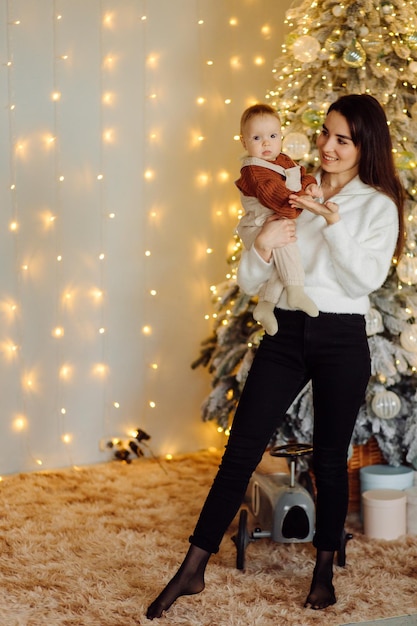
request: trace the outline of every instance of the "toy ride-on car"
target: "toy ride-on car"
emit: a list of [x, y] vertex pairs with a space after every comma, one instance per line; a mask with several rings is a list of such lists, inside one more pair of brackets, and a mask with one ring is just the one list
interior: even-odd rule
[[[247, 525], [248, 515], [247, 509], [242, 508], [240, 512], [238, 530], [237, 534], [232, 537], [237, 549], [236, 565], [237, 569], [244, 569], [245, 563], [245, 554], [248, 544], [262, 538], [268, 538], [281, 543], [292, 543], [311, 542], [314, 535], [315, 509], [313, 484], [308, 471], [300, 472], [296, 480], [296, 464], [297, 458], [311, 453], [313, 449], [311, 445], [297, 443], [273, 447], [269, 453], [275, 457], [284, 457], [288, 459], [290, 472], [281, 472], [269, 474], [263, 474], [256, 470], [252, 476], [247, 489], [247, 499], [251, 512], [256, 520], [257, 526], [253, 532], [249, 533]], [[345, 534], [338, 555], [338, 565], [345, 566], [345, 545], [347, 540], [353, 537], [349, 534]]]

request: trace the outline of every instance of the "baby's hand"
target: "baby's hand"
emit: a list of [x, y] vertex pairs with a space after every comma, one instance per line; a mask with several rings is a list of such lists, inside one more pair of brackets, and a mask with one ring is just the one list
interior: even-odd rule
[[321, 203], [323, 203], [324, 199], [323, 196], [323, 192], [320, 186], [320, 185], [312, 183], [307, 186], [305, 190], [306, 194], [312, 197], [317, 201]]

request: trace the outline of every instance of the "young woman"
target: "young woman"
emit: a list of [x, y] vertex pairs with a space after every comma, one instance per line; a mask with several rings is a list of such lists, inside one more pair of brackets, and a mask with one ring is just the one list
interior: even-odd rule
[[370, 360], [364, 317], [369, 307], [368, 295], [383, 283], [389, 270], [393, 254], [400, 255], [403, 239], [403, 191], [393, 164], [391, 140], [384, 111], [376, 99], [368, 95], [346, 95], [331, 105], [317, 141], [321, 165], [317, 178], [322, 195], [317, 202], [307, 196], [291, 196], [293, 206], [304, 209], [297, 221], [297, 238], [294, 221], [269, 218], [249, 251], [243, 251], [238, 273], [238, 284], [249, 294], [257, 293], [261, 284], [268, 280], [273, 268], [272, 250], [297, 239], [305, 268], [305, 293], [318, 305], [319, 317], [311, 317], [301, 311], [289, 310], [284, 291], [275, 311], [280, 332], [272, 336], [265, 334], [256, 354], [242, 394], [222, 461], [190, 540], [191, 546], [179, 570], [147, 610], [149, 620], [162, 615], [179, 596], [198, 593], [204, 589], [204, 573], [210, 555], [217, 552], [223, 536], [241, 505], [249, 480], [274, 432], [294, 399], [308, 381], [312, 381], [314, 410], [313, 463], [317, 489], [315, 537], [316, 561], [310, 590], [304, 606], [321, 610], [337, 602], [332, 580], [334, 554], [341, 546], [348, 502], [347, 453], [358, 411], [363, 400], [370, 373]]

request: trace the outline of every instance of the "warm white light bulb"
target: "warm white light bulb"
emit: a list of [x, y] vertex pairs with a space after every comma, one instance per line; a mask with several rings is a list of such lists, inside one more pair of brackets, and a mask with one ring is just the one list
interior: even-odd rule
[[113, 25], [114, 14], [109, 12], [103, 16], [103, 25], [106, 27], [111, 28]]
[[110, 92], [105, 92], [102, 97], [102, 102], [107, 105], [111, 105], [114, 101], [114, 93]]
[[219, 172], [217, 177], [220, 182], [228, 182], [230, 177], [230, 176], [229, 172], [223, 170]]
[[27, 426], [27, 420], [25, 416], [21, 415], [15, 418], [12, 425], [14, 430], [20, 432], [18, 431], [23, 431]]
[[60, 378], [67, 379], [70, 377], [71, 373], [71, 369], [69, 365], [63, 365], [59, 371], [59, 374]]
[[206, 173], [201, 173], [197, 175], [197, 184], [202, 187], [207, 185], [209, 181], [209, 175]]
[[146, 61], [146, 65], [147, 63], [148, 67], [156, 67], [158, 63], [158, 55], [154, 54], [150, 54], [147, 58]]

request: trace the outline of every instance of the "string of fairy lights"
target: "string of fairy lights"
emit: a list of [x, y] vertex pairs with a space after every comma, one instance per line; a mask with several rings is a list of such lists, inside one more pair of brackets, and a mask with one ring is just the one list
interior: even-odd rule
[[[10, 339], [3, 342], [2, 350], [8, 361], [14, 363], [16, 367], [17, 379], [21, 382], [24, 369], [23, 359], [18, 349], [22, 339], [22, 333], [18, 303], [20, 299], [21, 272], [26, 268], [18, 266], [19, 253], [18, 246], [18, 240], [15, 235], [18, 227], [18, 208], [16, 192], [16, 154], [14, 149], [17, 145], [15, 126], [15, 105], [13, 75], [13, 38], [14, 30], [19, 24], [19, 20], [13, 16], [9, 1], [6, 6], [6, 40], [7, 92], [7, 104], [9, 133], [8, 139], [10, 148], [9, 153], [9, 229], [12, 234], [15, 266], [17, 271], [14, 276], [14, 285], [10, 287], [12, 295], [4, 301], [2, 309], [8, 312], [7, 319], [11, 322]], [[11, 426], [14, 431], [19, 432], [26, 427], [26, 397], [16, 390], [16, 409]]]
[[[56, 358], [55, 366], [58, 374], [55, 389], [54, 415], [58, 422], [59, 435], [62, 443], [66, 444], [65, 451], [71, 464], [72, 460], [70, 450], [70, 444], [72, 440], [72, 435], [67, 429], [67, 409], [65, 399], [65, 381], [69, 379], [71, 374], [71, 368], [69, 364], [63, 362], [63, 346], [62, 342], [65, 331], [64, 314], [66, 308], [70, 306], [71, 294], [67, 291], [60, 299], [60, 287], [61, 281], [60, 268], [62, 260], [62, 197], [61, 193], [64, 180], [60, 157], [60, 108], [61, 93], [59, 81], [60, 71], [60, 65], [69, 60], [66, 53], [59, 54], [59, 27], [62, 17], [57, 8], [56, 0], [54, 0], [52, 10], [53, 61], [52, 70], [52, 85], [51, 98], [53, 110], [53, 126], [51, 135], [47, 139], [49, 146], [53, 151], [54, 202], [53, 211], [46, 214], [47, 226], [52, 230], [55, 241], [55, 254], [56, 258], [55, 277], [55, 316], [58, 323], [52, 332], [57, 340], [55, 344]], [[44, 462], [39, 458], [36, 462], [41, 466]]]
[[[152, 45], [148, 1], [138, 0], [127, 8], [105, 0], [99, 0], [87, 15], [91, 25], [97, 22], [90, 44], [91, 59], [99, 59], [93, 79], [98, 84], [96, 152], [90, 149], [85, 172], [77, 179], [68, 153], [70, 129], [68, 124], [76, 119], [68, 104], [75, 101], [77, 74], [83, 62], [78, 44], [75, 11], [70, 3], [53, 0], [39, 12], [33, 5], [6, 0], [5, 59], [0, 59], [7, 79], [7, 113], [9, 165], [8, 225], [15, 272], [10, 272], [10, 285], [0, 297], [3, 326], [0, 358], [16, 370], [14, 409], [5, 418], [21, 451], [20, 462], [26, 470], [51, 466], [48, 449], [54, 448], [54, 459], [61, 457], [64, 464], [74, 465], [82, 431], [80, 414], [87, 405], [79, 395], [83, 378], [94, 396], [94, 422], [98, 428], [97, 440], [119, 434], [131, 438], [139, 425], [152, 433], [154, 419], [163, 419], [159, 412], [162, 377], [166, 375], [158, 331], [154, 324], [165, 287], [157, 270], [160, 234], [167, 212], [171, 210], [170, 201], [156, 190], [160, 182], [158, 160], [164, 149], [164, 120], [158, 118], [160, 105], [165, 106], [170, 94], [165, 93], [160, 62], [168, 52]], [[141, 116], [140, 145], [133, 158], [140, 154], [136, 186], [141, 224], [139, 260], [143, 285], [132, 287], [143, 291], [140, 302], [141, 323], [137, 330], [143, 367], [135, 413], [140, 418], [126, 414], [126, 403], [118, 375], [114, 376], [111, 351], [117, 340], [110, 326], [109, 277], [113, 269], [112, 249], [124, 215], [116, 203], [111, 168], [120, 146], [119, 122], [115, 123], [118, 104], [127, 95], [120, 93], [123, 57], [121, 28], [126, 27], [126, 10], [134, 21], [134, 52], [138, 65], [135, 95], [142, 94], [143, 101], [135, 103]], [[232, 182], [235, 171], [211, 164], [209, 154], [216, 139], [210, 136], [216, 115], [226, 115], [241, 84], [245, 63], [238, 49], [241, 39], [239, 18], [240, 2], [232, 3], [226, 25], [230, 54], [227, 59], [220, 58], [212, 37], [214, 23], [210, 3], [193, 0], [194, 14], [187, 19], [196, 26], [191, 38], [198, 42], [193, 120], [186, 143], [194, 162], [190, 182], [201, 202], [200, 210], [209, 210], [213, 240], [237, 221], [239, 205]], [[22, 125], [22, 109], [27, 115], [28, 103], [16, 101], [16, 84], [21, 96], [29, 48], [27, 34], [34, 36], [36, 26], [51, 41], [41, 49], [44, 56], [50, 47], [52, 59], [46, 58], [45, 68], [37, 67], [44, 95], [36, 94], [42, 114], [38, 129], [36, 113], [31, 117], [29, 126]], [[88, 265], [88, 276], [80, 278], [82, 263], [72, 271], [72, 251], [68, 249], [68, 228], [72, 197], [72, 188], [79, 184], [78, 194], [84, 181], [88, 186], [88, 227], [93, 230], [91, 241], [75, 253]], [[34, 195], [31, 207], [28, 198], [30, 160], [35, 153], [43, 162], [40, 171], [44, 174], [45, 202]], [[209, 237], [194, 242], [194, 260], [207, 269], [213, 257], [224, 263], [225, 249], [215, 248]], [[48, 356], [34, 352], [30, 342], [36, 331], [30, 324], [31, 297], [42, 317], [42, 334]], [[259, 53], [249, 61], [252, 70], [265, 65], [266, 59]], [[47, 285], [47, 303], [36, 299], [38, 284]], [[257, 97], [248, 90], [246, 101], [239, 100], [238, 110], [252, 103]], [[228, 76], [223, 92], [217, 85], [220, 74]], [[88, 342], [88, 351], [82, 352], [74, 343]], [[265, 23], [260, 37], [269, 38], [269, 26]], [[88, 328], [85, 338], [80, 332], [85, 317]], [[216, 313], [206, 314], [208, 327]], [[39, 431], [46, 427], [45, 446]], [[37, 231], [28, 237], [31, 224]]]
[[143, 319], [147, 320], [141, 329], [142, 336], [144, 340], [143, 345], [144, 360], [146, 364], [144, 384], [147, 390], [147, 397], [142, 400], [141, 418], [145, 429], [152, 420], [152, 414], [157, 409], [156, 392], [159, 375], [160, 365], [159, 359], [154, 356], [155, 344], [155, 329], [149, 320], [153, 319], [153, 308], [158, 298], [160, 288], [152, 279], [152, 265], [155, 259], [154, 248], [156, 230], [161, 220], [162, 206], [152, 202], [152, 188], [157, 182], [155, 163], [156, 155], [161, 143], [161, 129], [151, 124], [152, 117], [151, 112], [158, 103], [159, 93], [156, 79], [159, 61], [159, 52], [151, 50], [148, 40], [148, 9], [146, 0], [141, 5], [141, 54], [144, 61], [144, 71], [142, 75], [143, 108], [142, 125], [142, 134], [144, 142], [144, 156], [142, 228], [146, 236], [146, 246], [142, 252], [144, 263], [144, 280], [146, 287], [143, 303]]
[[[72, 60], [70, 52], [62, 48], [61, 29], [66, 14], [58, 10], [58, 1], [52, 0], [52, 45], [53, 55], [50, 100], [53, 112], [50, 130], [43, 132], [40, 140], [45, 151], [53, 151], [53, 163], [54, 193], [53, 206], [40, 210], [45, 229], [54, 240], [55, 258], [54, 285], [55, 323], [50, 332], [55, 341], [55, 363], [56, 379], [51, 382], [50, 389], [54, 397], [51, 421], [51, 432], [58, 431], [68, 462], [72, 464], [71, 445], [75, 436], [71, 429], [71, 415], [68, 410], [69, 395], [68, 386], [75, 374], [75, 366], [66, 359], [65, 340], [65, 324], [73, 310], [75, 297], [84, 296], [75, 287], [66, 287], [61, 267], [66, 260], [63, 256], [62, 207], [63, 188], [67, 180], [61, 164], [61, 139], [62, 123], [60, 107], [63, 97], [61, 81], [64, 64], [71, 65]], [[17, 364], [19, 386], [16, 392], [16, 403], [11, 425], [13, 430], [18, 433], [27, 456], [35, 467], [43, 467], [44, 459], [33, 453], [30, 432], [34, 425], [31, 413], [36, 407], [35, 398], [40, 386], [38, 380], [40, 373], [34, 365], [30, 370], [25, 362], [24, 335], [21, 325], [23, 294], [28, 278], [36, 275], [36, 258], [28, 259], [29, 254], [19, 237], [19, 228], [25, 217], [25, 207], [19, 207], [18, 164], [35, 139], [18, 137], [16, 129], [15, 74], [14, 52], [16, 30], [24, 24], [24, 17], [17, 15], [17, 5], [11, 0], [6, 3], [6, 36], [9, 142], [10, 181], [9, 210], [10, 214], [9, 227], [13, 237], [16, 270], [14, 290], [15, 298], [7, 301], [8, 312], [14, 317], [14, 325], [10, 334], [12, 338], [2, 346], [2, 352]], [[95, 308], [99, 307], [100, 324], [97, 331], [101, 345], [99, 349], [101, 356], [100, 360], [92, 366], [92, 373], [103, 381], [102, 388], [103, 399], [101, 413], [105, 421], [108, 386], [104, 382], [108, 374], [108, 368], [105, 339], [105, 228], [115, 214], [105, 210], [105, 189], [104, 184], [105, 149], [112, 142], [113, 132], [104, 128], [103, 109], [112, 103], [112, 95], [105, 87], [104, 75], [113, 69], [112, 58], [104, 49], [102, 32], [112, 26], [111, 15], [102, 8], [104, 3], [100, 3], [101, 20], [100, 55], [101, 60], [100, 79], [101, 102], [100, 115], [101, 140], [96, 174], [98, 201], [97, 231], [99, 236], [98, 271], [98, 283], [88, 294]], [[7, 305], [3, 301], [2, 310]], [[119, 404], [114, 400], [113, 407]]]

